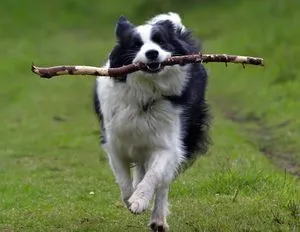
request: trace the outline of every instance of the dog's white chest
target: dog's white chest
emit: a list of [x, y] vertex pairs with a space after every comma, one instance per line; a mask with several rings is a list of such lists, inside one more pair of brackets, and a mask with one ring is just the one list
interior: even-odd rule
[[[153, 94], [149, 95], [148, 101], [144, 101], [148, 97], [143, 95], [143, 101], [140, 97], [141, 95], [131, 91], [121, 86], [110, 88], [110, 84], [105, 87], [101, 88], [102, 93], [100, 98], [102, 111], [104, 116], [106, 133], [109, 140], [112, 141], [122, 147], [122, 149], [129, 149], [168, 146], [169, 141], [172, 142], [172, 135], [178, 135], [179, 131], [179, 109], [174, 107], [171, 102], [168, 101], [163, 98], [157, 98], [152, 101]], [[103, 87], [105, 85], [101, 83]], [[131, 153], [129, 150], [127, 153]]]
[[112, 132], [117, 138], [123, 141], [130, 141], [131, 144], [135, 144], [139, 145], [148, 144], [149, 142], [159, 138], [161, 136], [172, 131], [173, 127], [173, 123], [177, 121], [176, 118], [177, 116], [175, 108], [168, 101], [164, 100], [157, 100], [155, 101], [151, 101], [145, 105], [141, 105], [129, 104], [123, 102], [119, 102], [118, 106], [114, 107], [113, 111], [108, 120], [106, 125], [108, 130]]

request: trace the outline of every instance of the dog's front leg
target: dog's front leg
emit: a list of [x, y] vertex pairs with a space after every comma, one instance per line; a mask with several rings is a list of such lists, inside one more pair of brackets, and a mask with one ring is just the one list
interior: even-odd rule
[[[172, 151], [166, 150], [162, 150], [151, 155], [147, 163], [146, 173], [143, 179], [137, 186], [134, 192], [128, 201], [130, 205], [129, 209], [134, 213], [141, 213], [147, 208], [155, 190], [163, 187], [167, 189], [161, 191], [165, 192], [168, 191], [168, 187], [174, 176], [178, 165], [180, 160]], [[164, 203], [167, 198], [166, 193], [162, 196]]]
[[121, 192], [122, 199], [128, 208], [129, 207], [128, 200], [132, 194], [133, 192], [132, 181], [130, 173], [130, 163], [123, 158], [118, 156], [114, 153], [110, 153], [109, 155], [109, 159], [110, 165], [114, 173], [117, 182], [120, 188]]

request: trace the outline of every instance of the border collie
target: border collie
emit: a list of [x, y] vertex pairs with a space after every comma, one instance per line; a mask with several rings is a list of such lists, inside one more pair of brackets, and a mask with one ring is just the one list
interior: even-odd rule
[[121, 191], [122, 199], [129, 210], [134, 214], [138, 214], [146, 210], [152, 197], [155, 196], [151, 219], [149, 226], [155, 231], [168, 231], [167, 217], [168, 209], [168, 193], [170, 184], [184, 165], [195, 159], [197, 155], [206, 152], [209, 143], [208, 130], [209, 114], [205, 98], [205, 93], [207, 81], [207, 74], [202, 64], [196, 64], [178, 65], [162, 67], [160, 63], [172, 56], [193, 54], [201, 51], [197, 41], [191, 37], [191, 33], [182, 23], [179, 15], [175, 13], [159, 14], [143, 25], [135, 26], [122, 16], [118, 20], [116, 27], [116, 44], [109, 56], [106, 67], [114, 68], [133, 63], [141, 62], [146, 64], [147, 69], [130, 74], [120, 79], [105, 77], [97, 77], [94, 102], [102, 133], [101, 140], [103, 147], [109, 158], [109, 162]]

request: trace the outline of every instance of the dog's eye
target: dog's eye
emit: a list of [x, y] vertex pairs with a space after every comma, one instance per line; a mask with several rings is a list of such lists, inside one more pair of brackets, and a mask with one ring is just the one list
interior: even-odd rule
[[142, 41], [138, 38], [135, 38], [133, 41], [133, 47], [135, 48], [139, 48], [143, 45]]
[[165, 43], [164, 39], [161, 34], [157, 33], [155, 34], [154, 34], [152, 38], [153, 42], [157, 43], [158, 44], [163, 45]]

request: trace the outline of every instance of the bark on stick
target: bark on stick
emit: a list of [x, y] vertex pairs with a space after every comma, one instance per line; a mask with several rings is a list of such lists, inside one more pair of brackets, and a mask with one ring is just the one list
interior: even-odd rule
[[[146, 70], [147, 68], [145, 64], [141, 63], [131, 64], [117, 68], [106, 68], [89, 66], [75, 65], [74, 66], [68, 65], [48, 67], [38, 67], [33, 64], [31, 68], [33, 72], [43, 78], [51, 78], [55, 76], [66, 75], [80, 75], [103, 76], [117, 77], [120, 78], [124, 77], [128, 74], [141, 70]], [[161, 63], [162, 66], [170, 66], [178, 64], [182, 65], [190, 63], [198, 63], [219, 62], [227, 64], [228, 63], [238, 63], [243, 65], [253, 65], [264, 66], [264, 62], [262, 58], [254, 57], [233, 55], [221, 54], [203, 54], [198, 54], [182, 56], [174, 56], [168, 59]]]

